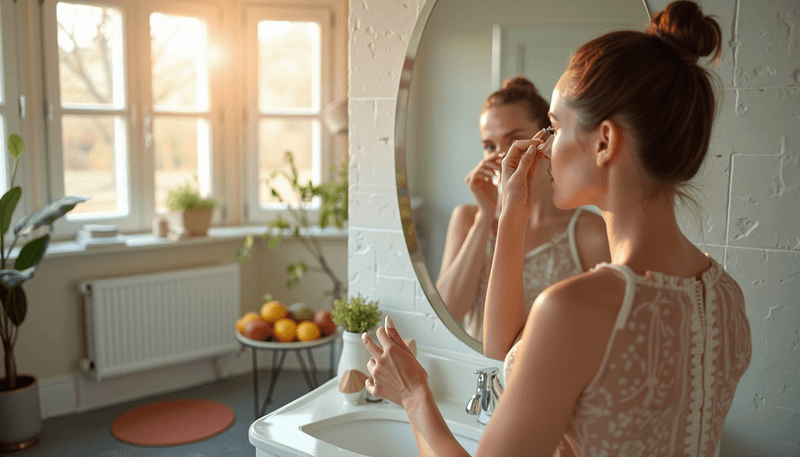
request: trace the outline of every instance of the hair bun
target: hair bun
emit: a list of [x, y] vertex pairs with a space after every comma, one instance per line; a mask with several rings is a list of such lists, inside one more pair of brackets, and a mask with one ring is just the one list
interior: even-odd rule
[[502, 88], [503, 90], [510, 89], [516, 89], [528, 91], [532, 92], [534, 95], [538, 95], [538, 91], [535, 86], [531, 81], [526, 78], [522, 76], [516, 76], [518, 77], [506, 79], [503, 84]]
[[647, 33], [660, 39], [671, 46], [684, 61], [694, 64], [701, 57], [711, 56], [714, 61], [718, 60], [721, 53], [722, 33], [719, 25], [713, 17], [704, 15], [697, 4], [691, 1], [680, 0], [669, 4], [665, 10], [654, 15], [648, 28]]

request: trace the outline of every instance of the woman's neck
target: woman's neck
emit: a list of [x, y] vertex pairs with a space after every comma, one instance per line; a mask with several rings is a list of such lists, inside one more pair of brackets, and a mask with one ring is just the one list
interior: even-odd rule
[[697, 271], [702, 254], [683, 234], [677, 221], [671, 197], [667, 196], [648, 198], [634, 194], [618, 198], [616, 202], [601, 209], [606, 224], [612, 263], [630, 266], [637, 274], [643, 274], [647, 271], [659, 271], [667, 274], [684, 277], [692, 276]]

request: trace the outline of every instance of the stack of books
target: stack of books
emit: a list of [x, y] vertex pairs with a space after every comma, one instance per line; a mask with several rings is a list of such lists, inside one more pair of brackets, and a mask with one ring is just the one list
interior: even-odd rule
[[77, 232], [77, 242], [87, 249], [103, 248], [125, 246], [126, 244], [126, 237], [119, 233], [119, 228], [115, 225], [87, 224]]

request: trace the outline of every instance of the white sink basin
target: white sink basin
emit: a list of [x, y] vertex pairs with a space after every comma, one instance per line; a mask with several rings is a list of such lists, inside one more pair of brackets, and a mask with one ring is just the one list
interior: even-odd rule
[[[377, 457], [418, 456], [417, 446], [405, 412], [401, 407], [387, 402], [365, 403], [357, 405], [347, 404], [338, 390], [337, 379], [332, 379], [310, 393], [252, 423], [249, 430], [249, 441], [256, 449], [256, 457], [306, 457], [310, 456], [341, 457], [372, 456]], [[465, 403], [446, 400], [436, 401], [447, 424], [458, 440], [471, 455], [475, 454], [484, 426], [465, 412]]]
[[[413, 433], [404, 410], [375, 410], [365, 409], [357, 412], [353, 412], [311, 423], [302, 427], [301, 430], [316, 438], [343, 449], [348, 450], [360, 455], [375, 457], [406, 457], [417, 448]], [[476, 454], [481, 430], [472, 429], [451, 420], [448, 424], [455, 437], [471, 456]]]

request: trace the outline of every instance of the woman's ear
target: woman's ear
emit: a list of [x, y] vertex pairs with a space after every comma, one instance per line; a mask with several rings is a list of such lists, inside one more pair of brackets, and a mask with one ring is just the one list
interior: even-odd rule
[[596, 164], [600, 167], [605, 167], [616, 157], [619, 152], [621, 141], [621, 131], [619, 125], [609, 120], [603, 120], [597, 129], [598, 138], [596, 140], [596, 146], [595, 150], [596, 160]]

